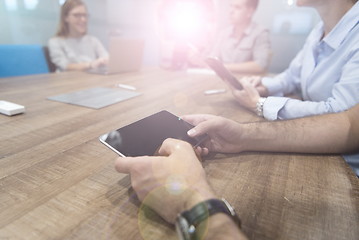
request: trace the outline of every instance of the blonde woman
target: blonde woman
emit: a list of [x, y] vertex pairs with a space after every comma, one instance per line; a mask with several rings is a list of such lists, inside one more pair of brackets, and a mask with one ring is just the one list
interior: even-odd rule
[[61, 11], [59, 27], [55, 37], [51, 38], [48, 44], [51, 60], [56, 66], [59, 71], [80, 71], [98, 67], [106, 64], [108, 60], [108, 54], [107, 52], [99, 40], [93, 36], [87, 34], [88, 14], [87, 8], [81, 0], [67, 0], [62, 6]]

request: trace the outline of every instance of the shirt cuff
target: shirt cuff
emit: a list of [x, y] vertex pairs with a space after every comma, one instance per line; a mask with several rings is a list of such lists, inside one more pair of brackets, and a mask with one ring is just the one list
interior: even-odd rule
[[357, 154], [347, 155], [343, 155], [343, 157], [355, 173], [359, 178], [359, 153]]
[[264, 77], [263, 77], [261, 81], [261, 82], [267, 89], [269, 93], [269, 95], [282, 97], [283, 95], [281, 87], [281, 85], [277, 83], [277, 79], [276, 78]]
[[289, 99], [290, 98], [280, 97], [268, 97], [264, 103], [263, 108], [263, 115], [265, 119], [270, 120], [275, 120], [279, 119], [279, 113], [281, 109], [282, 109]]

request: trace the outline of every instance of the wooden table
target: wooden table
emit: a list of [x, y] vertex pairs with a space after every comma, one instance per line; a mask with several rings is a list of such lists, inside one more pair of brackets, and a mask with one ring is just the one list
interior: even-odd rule
[[[254, 115], [239, 107], [229, 93], [207, 96], [202, 93], [207, 89], [226, 87], [214, 76], [148, 69], [140, 72], [106, 76], [92, 75], [84, 73], [64, 73], [0, 79], [0, 99], [26, 105], [26, 114], [9, 117], [0, 114], [0, 239], [177, 239], [174, 228], [152, 212], [143, 213], [145, 208], [139, 203], [130, 187], [130, 177], [116, 172], [113, 167], [116, 154], [100, 143], [97, 138], [102, 134], [164, 109], [178, 115], [194, 113], [208, 113], [221, 115], [243, 122], [261, 120]], [[210, 182], [218, 196], [225, 197], [236, 209], [243, 222], [243, 230], [250, 239], [359, 239], [359, 180], [340, 156], [266, 153], [242, 153], [238, 154], [219, 154], [203, 162]], [[115, 87], [119, 83], [134, 85], [142, 95], [98, 110], [47, 100], [47, 97], [94, 87]]]

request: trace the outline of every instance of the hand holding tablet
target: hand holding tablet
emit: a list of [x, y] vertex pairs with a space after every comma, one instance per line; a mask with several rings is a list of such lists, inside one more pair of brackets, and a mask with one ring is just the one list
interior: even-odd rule
[[180, 118], [166, 111], [161, 111], [128, 125], [100, 136], [99, 140], [108, 147], [121, 156], [125, 157], [129, 156], [133, 157], [138, 156], [151, 156], [155, 155], [157, 150], [165, 139], [169, 138], [173, 138], [189, 142], [194, 147], [199, 146], [199, 144], [205, 140], [207, 136], [202, 136], [198, 138], [192, 138], [187, 135], [187, 131], [194, 127], [194, 126], [186, 122]]
[[240, 90], [244, 89], [243, 88], [242, 85], [238, 82], [237, 78], [226, 68], [225, 67], [221, 61], [217, 58], [211, 57], [209, 57], [205, 59], [205, 61], [210, 68], [214, 70], [217, 75], [225, 82], [230, 85], [234, 88]]

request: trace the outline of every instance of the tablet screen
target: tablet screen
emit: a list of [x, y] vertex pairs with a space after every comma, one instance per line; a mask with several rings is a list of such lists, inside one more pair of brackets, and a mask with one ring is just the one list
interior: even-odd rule
[[237, 80], [235, 76], [227, 69], [219, 59], [211, 57], [209, 57], [205, 59], [205, 61], [210, 68], [215, 71], [216, 74], [224, 81], [228, 83], [233, 87], [240, 90], [243, 89], [241, 85]]
[[161, 111], [138, 121], [101, 136], [100, 141], [120, 155], [123, 156], [142, 156], [146, 155], [150, 156], [154, 155], [157, 150], [165, 139], [172, 138], [183, 140], [188, 142], [194, 146], [198, 145], [205, 137], [199, 138], [192, 138], [187, 135], [187, 131], [193, 127], [192, 125], [184, 121], [180, 118], [166, 111]]

